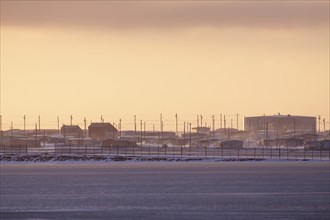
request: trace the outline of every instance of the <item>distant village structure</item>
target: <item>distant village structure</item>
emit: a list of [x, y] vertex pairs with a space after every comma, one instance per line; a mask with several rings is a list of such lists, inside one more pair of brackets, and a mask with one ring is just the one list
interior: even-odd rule
[[279, 132], [280, 134], [287, 133], [314, 133], [316, 130], [316, 117], [303, 116], [283, 115], [274, 115], [270, 116], [266, 116], [244, 117], [244, 126], [245, 130], [250, 134], [256, 135], [261, 132]]
[[67, 137], [71, 137], [82, 138], [83, 136], [83, 130], [77, 125], [63, 125], [61, 128], [61, 132], [62, 136]]
[[192, 123], [184, 122], [181, 132], [178, 128], [178, 123], [176, 119], [176, 131], [163, 130], [161, 126], [159, 130], [155, 130], [154, 124], [152, 130], [146, 130], [146, 125], [137, 127], [135, 123], [135, 130], [121, 130], [121, 123], [118, 127], [120, 131], [112, 124], [104, 121], [91, 123], [87, 128], [86, 118], [83, 130], [79, 125], [72, 125], [72, 115], [71, 118], [71, 124], [59, 126], [59, 119], [57, 129], [40, 129], [40, 125], [34, 129], [29, 130], [23, 129], [12, 129], [1, 132], [1, 146], [25, 146], [28, 148], [37, 148], [51, 146], [77, 146], [83, 148], [87, 146], [100, 147], [100, 146], [112, 148], [116, 147], [139, 146], [160, 146], [165, 147], [170, 146], [193, 147], [236, 148], [235, 149], [254, 147], [301, 147], [330, 148], [330, 132], [325, 130], [325, 120], [323, 120], [324, 126], [323, 132], [320, 131], [320, 117], [276, 114], [278, 115], [265, 115], [249, 117], [244, 117], [244, 127], [239, 125], [238, 114], [234, 126], [232, 118], [229, 124], [227, 119], [220, 117], [220, 126], [215, 126], [214, 116], [212, 116], [212, 126], [208, 127], [206, 123], [202, 123], [202, 116], [197, 118], [196, 127], [191, 127]]
[[110, 139], [114, 140], [118, 138], [118, 131], [112, 124], [108, 123], [100, 122], [102, 123], [91, 123], [91, 124], [88, 128], [88, 133], [89, 137], [94, 139], [101, 140]]

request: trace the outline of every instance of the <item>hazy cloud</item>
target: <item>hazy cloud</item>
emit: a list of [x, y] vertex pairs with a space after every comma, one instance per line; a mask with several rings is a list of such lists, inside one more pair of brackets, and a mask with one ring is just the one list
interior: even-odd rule
[[328, 27], [329, 23], [329, 1], [293, 1], [289, 2], [281, 1], [272, 1], [264, 2], [260, 1], [210, 2], [190, 2], [186, 1], [152, 2], [148, 1], [144, 2], [130, 1], [118, 2], [114, 1], [72, 1], [68, 2], [60, 1], [43, 2], [39, 1], [34, 2], [32, 1], [1, 1], [1, 25], [8, 26], [34, 26], [79, 27], [88, 28], [93, 27], [105, 29], [132, 28], [180, 28], [202, 26], [209, 26], [217, 28], [227, 27], [266, 28], [301, 28]]

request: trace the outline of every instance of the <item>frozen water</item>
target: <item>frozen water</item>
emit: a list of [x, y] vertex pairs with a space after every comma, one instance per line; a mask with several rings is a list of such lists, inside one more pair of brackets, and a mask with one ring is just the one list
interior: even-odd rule
[[17, 218], [46, 219], [152, 219], [329, 219], [329, 191], [330, 187], [329, 176], [329, 162], [322, 161], [316, 162], [274, 162], [264, 161], [262, 162], [149, 162], [75, 163], [27, 163], [1, 164], [1, 187], [0, 202], [1, 219]]

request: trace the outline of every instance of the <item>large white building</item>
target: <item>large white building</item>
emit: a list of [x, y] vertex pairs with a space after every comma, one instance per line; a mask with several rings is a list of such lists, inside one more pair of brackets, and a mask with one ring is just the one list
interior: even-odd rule
[[254, 135], [266, 132], [272, 133], [277, 132], [282, 134], [285, 133], [314, 133], [316, 130], [316, 123], [317, 119], [316, 117], [306, 116], [284, 115], [273, 115], [269, 116], [264, 116], [244, 117], [244, 129], [250, 134]]

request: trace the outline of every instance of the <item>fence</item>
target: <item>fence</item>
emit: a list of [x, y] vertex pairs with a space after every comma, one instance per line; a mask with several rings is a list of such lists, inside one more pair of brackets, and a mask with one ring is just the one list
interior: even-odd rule
[[300, 160], [304, 159], [309, 160], [330, 160], [330, 153], [329, 149], [325, 149], [289, 148], [284, 148], [280, 147], [276, 148], [262, 147], [236, 148], [232, 148], [228, 149], [224, 148], [208, 147], [191, 147], [175, 146], [167, 147], [144, 145], [146, 146], [60, 146], [44, 148], [43, 147], [33, 148], [26, 146], [0, 146], [0, 154], [13, 154], [17, 155], [30, 154], [40, 154], [44, 153], [56, 155], [73, 155], [102, 156], [119, 156], [142, 157], [154, 157], [177, 158], [195, 158], [238, 159], [295, 159]]

